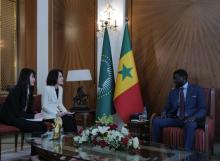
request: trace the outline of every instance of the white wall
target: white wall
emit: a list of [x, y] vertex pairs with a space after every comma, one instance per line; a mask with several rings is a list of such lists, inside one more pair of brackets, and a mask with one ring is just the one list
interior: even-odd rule
[[[112, 54], [113, 63], [115, 78], [116, 78], [117, 71], [118, 65], [121, 49], [121, 47], [123, 36], [125, 21], [125, 0], [109, 0], [109, 1], [114, 9], [115, 9], [117, 16], [116, 15], [117, 19], [118, 31], [114, 32], [109, 32], [110, 42]], [[97, 82], [99, 79], [99, 74], [101, 58], [102, 50], [103, 38], [104, 37], [99, 34], [97, 34], [97, 74]], [[99, 13], [103, 12], [105, 5], [105, 0], [98, 0], [98, 8], [97, 12], [98, 18], [99, 20], [100, 15]]]
[[43, 92], [44, 87], [46, 84], [46, 79], [48, 72], [48, 10], [48, 0], [37, 0], [37, 93], [40, 94]]

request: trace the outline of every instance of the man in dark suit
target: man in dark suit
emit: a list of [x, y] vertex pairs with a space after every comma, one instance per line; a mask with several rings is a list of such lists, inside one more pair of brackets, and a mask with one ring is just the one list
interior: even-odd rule
[[173, 78], [176, 88], [170, 91], [167, 103], [165, 106], [163, 111], [160, 116], [155, 118], [152, 123], [152, 139], [155, 143], [160, 141], [161, 132], [162, 128], [167, 127], [184, 127], [184, 148], [187, 150], [192, 150], [192, 148], [194, 141], [194, 133], [200, 121], [203, 121], [206, 115], [206, 109], [205, 98], [204, 93], [202, 88], [196, 85], [189, 84], [187, 80], [188, 76], [188, 75], [186, 71], [182, 69], [178, 69], [180, 70], [176, 70], [173, 74]]

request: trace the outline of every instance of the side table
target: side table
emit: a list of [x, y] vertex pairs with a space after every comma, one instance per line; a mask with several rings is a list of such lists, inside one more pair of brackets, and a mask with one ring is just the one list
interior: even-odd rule
[[128, 123], [128, 127], [130, 131], [131, 134], [138, 137], [138, 138], [144, 142], [146, 142], [150, 140], [150, 121], [148, 120], [146, 121], [140, 121], [130, 122]]

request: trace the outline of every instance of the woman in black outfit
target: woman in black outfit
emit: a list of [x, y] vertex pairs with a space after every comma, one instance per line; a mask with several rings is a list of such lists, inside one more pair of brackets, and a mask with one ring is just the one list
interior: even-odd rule
[[10, 90], [9, 94], [4, 103], [0, 113], [0, 117], [2, 122], [6, 124], [14, 126], [18, 128], [23, 132], [42, 133], [47, 131], [47, 128], [45, 124], [41, 121], [30, 121], [26, 119], [31, 119], [40, 117], [40, 115], [33, 112], [33, 95], [35, 79], [35, 72], [31, 69], [25, 68], [21, 70], [19, 78], [16, 86], [11, 90]]
[[[21, 70], [17, 84], [14, 88], [10, 90], [9, 94], [4, 103], [0, 113], [0, 118], [3, 123], [14, 126], [18, 128], [23, 132], [28, 132], [32, 133], [32, 136], [39, 136], [43, 133], [47, 131], [47, 127], [45, 123], [42, 121], [30, 121], [26, 119], [30, 119], [42, 117], [40, 113], [36, 114], [34, 113], [33, 108], [33, 104], [34, 98], [33, 96], [35, 80], [35, 73], [32, 69], [26, 68], [25, 68]], [[39, 160], [34, 147], [32, 145], [31, 147], [31, 156], [30, 160]]]

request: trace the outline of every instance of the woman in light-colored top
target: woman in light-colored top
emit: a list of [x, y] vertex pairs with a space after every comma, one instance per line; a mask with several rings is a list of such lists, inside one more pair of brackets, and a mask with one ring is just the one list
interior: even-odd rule
[[63, 97], [63, 88], [60, 86], [63, 85], [63, 75], [61, 70], [57, 69], [54, 69], [50, 71], [47, 77], [47, 85], [42, 95], [42, 109], [41, 111], [43, 115], [45, 121], [49, 122], [47, 121], [53, 122], [57, 115], [61, 117], [63, 121], [63, 128], [64, 132], [77, 132], [77, 128], [73, 114], [67, 111], [67, 110], [64, 106], [62, 101]]
[[[60, 113], [68, 113], [62, 102], [63, 90], [64, 89], [60, 86], [54, 87], [56, 86], [48, 86], [48, 84], [45, 88], [44, 92], [42, 96], [42, 111], [44, 119], [52, 119], [56, 118], [57, 114]], [[58, 99], [57, 96], [56, 91], [58, 88]]]

